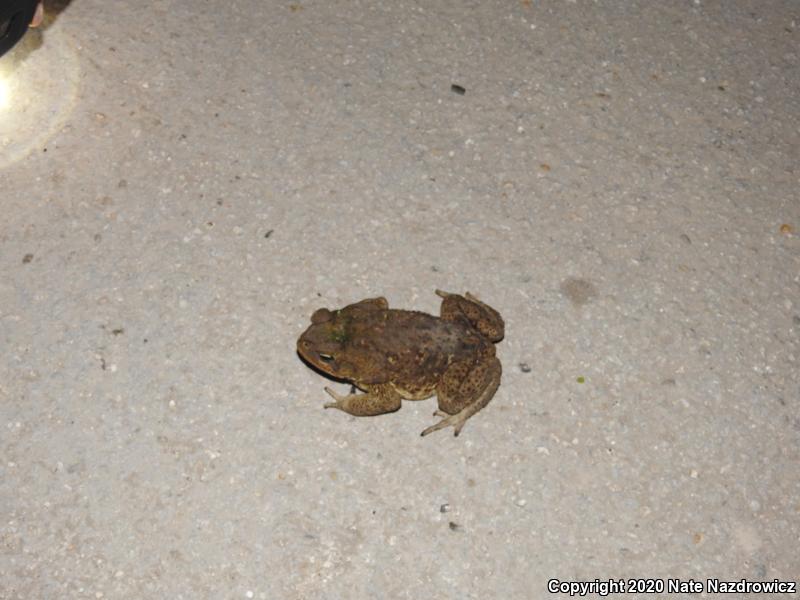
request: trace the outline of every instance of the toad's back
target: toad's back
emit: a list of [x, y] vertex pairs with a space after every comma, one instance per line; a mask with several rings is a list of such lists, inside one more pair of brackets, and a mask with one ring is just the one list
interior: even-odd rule
[[481, 336], [466, 323], [449, 321], [421, 312], [390, 309], [369, 314], [369, 318], [351, 321], [352, 337], [361, 341], [370, 341], [377, 348], [387, 351], [396, 351], [403, 349], [424, 347], [448, 353], [455, 352], [472, 338], [478, 343]]
[[374, 311], [350, 322], [348, 328], [348, 345], [353, 356], [365, 361], [380, 361], [387, 380], [402, 383], [416, 382], [424, 387], [429, 383], [433, 387], [450, 363], [468, 356], [483, 354], [488, 350], [493, 352], [494, 346], [486, 340], [468, 324], [460, 321], [449, 321], [421, 312], [389, 309], [381, 311]]

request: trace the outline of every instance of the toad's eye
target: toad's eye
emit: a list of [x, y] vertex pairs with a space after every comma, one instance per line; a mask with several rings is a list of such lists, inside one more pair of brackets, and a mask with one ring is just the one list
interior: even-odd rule
[[328, 354], [320, 353], [319, 354], [319, 358], [324, 362], [332, 362], [334, 359], [334, 357]]

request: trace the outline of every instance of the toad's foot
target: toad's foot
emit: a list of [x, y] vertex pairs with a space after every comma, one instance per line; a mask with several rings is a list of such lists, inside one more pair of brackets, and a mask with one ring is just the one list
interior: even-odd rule
[[422, 432], [420, 436], [425, 436], [433, 432], [452, 425], [454, 428], [454, 436], [458, 436], [466, 421], [475, 411], [471, 411], [467, 414], [469, 407], [454, 415], [450, 415], [444, 411], [436, 410], [433, 414], [433, 416], [439, 416], [444, 418], [438, 423], [429, 427]]
[[[334, 398], [335, 402], [329, 402], [324, 404], [324, 409], [332, 408], [336, 408], [344, 411], [343, 407], [346, 402], [348, 397], [347, 395], [343, 396], [338, 394], [329, 387], [325, 387], [324, 391], [333, 398]], [[351, 391], [350, 395], [354, 395]]]

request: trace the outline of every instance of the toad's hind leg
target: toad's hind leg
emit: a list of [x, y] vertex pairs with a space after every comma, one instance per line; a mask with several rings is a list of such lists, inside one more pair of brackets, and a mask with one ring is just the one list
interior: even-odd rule
[[501, 362], [493, 356], [478, 364], [462, 363], [454, 363], [445, 375], [442, 382], [437, 390], [437, 397], [439, 408], [433, 415], [444, 417], [440, 422], [424, 430], [420, 435], [424, 436], [448, 426], [454, 426], [454, 435], [458, 436], [466, 421], [489, 403], [499, 387], [502, 373]]
[[338, 394], [326, 387], [325, 391], [336, 401], [324, 404], [324, 408], [336, 408], [354, 416], [373, 416], [396, 411], [401, 407], [402, 398], [392, 386], [388, 384], [370, 386], [369, 391], [363, 394], [353, 393], [343, 396]]
[[499, 342], [504, 336], [504, 323], [502, 318], [496, 310], [484, 303], [468, 292], [463, 296], [438, 290], [436, 290], [436, 294], [443, 298], [440, 313], [442, 319], [452, 321], [464, 319], [488, 339], [493, 342]]

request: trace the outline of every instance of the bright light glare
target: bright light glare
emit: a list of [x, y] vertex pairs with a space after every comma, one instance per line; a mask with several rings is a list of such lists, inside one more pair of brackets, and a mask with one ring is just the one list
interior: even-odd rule
[[6, 109], [10, 104], [11, 97], [10, 86], [8, 79], [0, 74], [0, 110]]
[[[51, 138], [63, 129], [75, 104], [80, 76], [80, 64], [72, 36], [68, 37], [57, 27], [51, 27], [42, 45], [33, 52], [26, 54], [24, 60], [3, 56], [0, 60], [0, 188], [2, 188], [4, 169], [20, 160], [35, 150], [41, 152]], [[7, 0], [0, 0], [0, 6], [5, 6]]]

